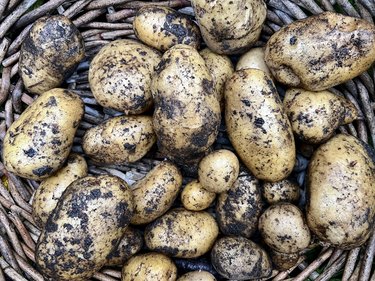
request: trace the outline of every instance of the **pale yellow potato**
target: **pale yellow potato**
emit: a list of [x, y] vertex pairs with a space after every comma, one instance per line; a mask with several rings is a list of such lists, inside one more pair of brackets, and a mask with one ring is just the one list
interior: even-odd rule
[[140, 114], [150, 109], [153, 103], [152, 95], [150, 90], [152, 77], [155, 66], [161, 61], [161, 54], [155, 50], [137, 41], [126, 39], [114, 41], [104, 46], [95, 56], [90, 64], [88, 81], [89, 79], [90, 88], [95, 98], [100, 105], [123, 112], [127, 115], [136, 114]]
[[67, 17], [60, 15], [53, 15], [55, 16], [43, 17], [37, 20], [26, 37], [21, 46], [19, 62], [19, 73], [27, 90], [32, 93], [41, 94], [59, 86], [63, 83], [64, 79], [71, 75], [80, 61], [85, 58], [84, 42], [82, 37], [76, 26]]
[[182, 204], [187, 210], [196, 211], [201, 211], [208, 208], [212, 204], [216, 197], [216, 195], [214, 192], [210, 192], [203, 188], [203, 187], [198, 180], [193, 180], [187, 184], [184, 188], [181, 193], [181, 200]]
[[182, 176], [178, 168], [173, 164], [169, 162], [162, 162], [156, 166], [142, 179], [133, 185], [132, 189], [134, 204], [134, 213], [130, 223], [137, 225], [149, 223], [164, 214], [171, 207], [177, 196], [182, 184]]
[[292, 87], [298, 87], [313, 91], [321, 91], [337, 85], [356, 77], [370, 67], [375, 60], [375, 28], [373, 24], [363, 19], [355, 18], [332, 12], [325, 12], [292, 23], [282, 28], [270, 37], [266, 45], [265, 54], [265, 60], [273, 75], [278, 81]]
[[40, 180], [50, 176], [60, 168], [66, 160], [70, 152], [73, 142], [74, 136], [84, 113], [84, 104], [79, 96], [68, 90], [60, 89], [52, 89], [41, 96], [37, 99], [22, 113], [18, 119], [14, 121], [6, 133], [3, 144], [3, 162], [6, 169], [11, 172], [22, 177], [36, 180]]
[[292, 130], [297, 137], [303, 141], [308, 143], [315, 144], [323, 142], [330, 138], [339, 126], [350, 123], [359, 117], [356, 107], [348, 100], [344, 98], [327, 91], [313, 92], [301, 89], [292, 88], [287, 90], [284, 100], [284, 107], [292, 126]]
[[219, 54], [241, 54], [250, 48], [258, 39], [262, 30], [262, 26], [266, 18], [266, 5], [263, 0], [239, 0], [235, 1], [227, 0], [192, 0], [191, 3], [195, 13], [196, 19], [202, 34], [204, 41], [211, 50]]
[[291, 172], [294, 166], [296, 155], [294, 138], [289, 120], [285, 113], [277, 91], [271, 78], [262, 71], [257, 69], [243, 69], [235, 72], [226, 84], [225, 97], [226, 101], [225, 120], [229, 138], [238, 155], [249, 170], [258, 178], [267, 181], [274, 182], [279, 181], [287, 177]]
[[55, 208], [49, 217], [45, 227], [42, 231], [37, 244], [35, 257], [38, 268], [44, 275], [49, 277], [53, 280], [65, 281], [78, 280], [87, 280], [102, 267], [106, 264], [108, 256], [118, 245], [130, 221], [133, 210], [132, 194], [130, 189], [124, 181], [117, 177], [106, 175], [100, 176], [89, 176], [76, 180], [66, 189]]
[[63, 167], [56, 172], [56, 173], [42, 181], [34, 195], [32, 206], [33, 210], [33, 216], [34, 220], [39, 227], [43, 228], [50, 214], [56, 206], [62, 194], [71, 183], [76, 180], [83, 177], [87, 176], [88, 169], [87, 164], [84, 158], [77, 154], [73, 153], [69, 155], [69, 156]]
[[249, 50], [249, 51], [242, 55], [236, 65], [236, 71], [243, 69], [252, 68], [258, 69], [264, 71], [269, 77], [273, 77], [265, 61], [264, 54], [264, 48], [260, 47], [256, 47], [258, 48], [253, 48]]
[[360, 141], [356, 138], [352, 136], [344, 134], [338, 134], [323, 144], [315, 151], [308, 168], [308, 179], [307, 183], [309, 200], [306, 208], [307, 212], [307, 221], [311, 231], [317, 235], [319, 239], [330, 244], [334, 247], [346, 250], [361, 246], [368, 238], [374, 226], [375, 208], [375, 166], [373, 161]]
[[133, 22], [133, 29], [138, 39], [146, 44], [164, 52], [173, 46], [179, 44], [183, 44], [191, 46], [197, 49], [200, 45], [201, 38], [200, 31], [197, 25], [187, 16], [178, 12], [172, 8], [159, 6], [147, 5], [138, 10]]
[[300, 195], [300, 188], [298, 184], [287, 179], [277, 182], [272, 183], [270, 182], [264, 182], [262, 190], [262, 194], [266, 201], [270, 204], [275, 204], [280, 202], [284, 202], [297, 203], [299, 199]]
[[193, 271], [185, 274], [178, 278], [177, 281], [216, 281], [216, 279], [210, 272], [204, 271]]

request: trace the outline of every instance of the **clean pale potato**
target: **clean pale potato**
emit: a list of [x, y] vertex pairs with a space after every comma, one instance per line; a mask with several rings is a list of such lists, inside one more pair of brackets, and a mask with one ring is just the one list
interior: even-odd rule
[[284, 179], [284, 180], [277, 182], [272, 183], [268, 182], [263, 183], [262, 194], [266, 201], [270, 204], [275, 204], [280, 202], [284, 202], [297, 203], [299, 199], [300, 193], [300, 188], [298, 184], [288, 179]]
[[196, 211], [200, 211], [208, 208], [212, 204], [216, 197], [216, 193], [208, 191], [204, 188], [198, 180], [193, 180], [187, 184], [184, 188], [181, 193], [181, 200], [182, 204], [187, 210]]
[[236, 65], [236, 71], [243, 69], [251, 68], [258, 69], [264, 71], [269, 77], [273, 77], [265, 61], [265, 59], [264, 48], [259, 47], [257, 48], [253, 48], [249, 50], [249, 51], [242, 55]]
[[193, 272], [189, 272], [181, 276], [181, 277], [176, 280], [178, 281], [216, 281], [216, 278], [210, 273], [206, 271], [191, 271]]

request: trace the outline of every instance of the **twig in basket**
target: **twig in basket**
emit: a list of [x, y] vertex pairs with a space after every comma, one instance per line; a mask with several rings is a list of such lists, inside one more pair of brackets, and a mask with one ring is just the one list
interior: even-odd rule
[[6, 174], [8, 178], [8, 186], [11, 194], [13, 198], [18, 205], [25, 210], [30, 213], [32, 213], [32, 207], [27, 203], [28, 199], [29, 201], [30, 195], [20, 179], [16, 176], [10, 172], [6, 172]]
[[11, 94], [12, 96], [12, 101], [14, 110], [18, 113], [22, 113], [23, 110], [21, 98], [22, 98], [23, 90], [23, 82], [21, 78], [19, 78], [16, 84], [14, 89]]
[[33, 250], [35, 250], [35, 244], [28, 231], [23, 224], [20, 218], [15, 214], [11, 212], [10, 214], [9, 212], [9, 217], [10, 219], [16, 227], [19, 233], [23, 240], [26, 244], [29, 247]]
[[21, 273], [20, 267], [19, 266], [17, 262], [13, 253], [12, 249], [6, 239], [1, 235], [0, 236], [0, 251], [1, 255], [17, 272]]
[[361, 17], [362, 18], [373, 24], [374, 22], [371, 14], [362, 4], [357, 1], [355, 2], [358, 9], [359, 13]]
[[81, 10], [89, 4], [92, 0], [81, 0], [76, 2], [72, 5], [66, 10], [63, 13], [63, 15], [69, 18], [71, 18], [78, 14]]
[[361, 267], [362, 262], [360, 257], [360, 260], [353, 273], [348, 280], [349, 281], [358, 281], [359, 276], [359, 272]]
[[110, 269], [105, 269], [101, 271], [102, 273], [113, 277], [118, 278], [120, 279], [121, 277], [121, 271]]
[[282, 25], [283, 23], [278, 16], [273, 10], [269, 9], [267, 9], [267, 14], [266, 16], [268, 21], [274, 22], [275, 23], [279, 25]]
[[133, 25], [132, 24], [124, 23], [118, 23], [100, 22], [91, 22], [84, 25], [82, 25], [82, 27], [87, 28], [101, 29], [120, 30], [129, 29], [133, 29]]
[[91, 29], [83, 32], [81, 32], [82, 37], [85, 39], [87, 38], [101, 33], [105, 31], [101, 29]]
[[106, 17], [108, 22], [114, 22], [127, 18], [134, 16], [136, 14], [137, 10], [133, 9], [130, 9], [126, 8], [128, 9], [123, 9], [113, 13], [107, 14]]
[[118, 280], [111, 277], [102, 273], [98, 272], [94, 274], [93, 278], [98, 280], [101, 281], [118, 281]]
[[295, 2], [299, 4], [303, 7], [309, 11], [314, 14], [318, 14], [324, 12], [317, 4], [315, 1], [311, 0], [292, 0]]
[[367, 121], [368, 128], [369, 128], [372, 141], [375, 142], [375, 117], [373, 109], [372, 111], [369, 95], [367, 90], [364, 85], [360, 82], [358, 82], [357, 85], [360, 94], [360, 98], [362, 102], [362, 108]]
[[359, 77], [362, 82], [367, 89], [371, 95], [372, 98], [375, 99], [375, 89], [374, 82], [370, 76], [367, 72], [363, 72]]
[[374, 258], [375, 250], [375, 229], [373, 229], [370, 238], [369, 238], [364, 257], [359, 275], [359, 281], [365, 281], [369, 280], [371, 272], [371, 270]]
[[3, 69], [2, 73], [2, 77], [0, 91], [0, 105], [1, 105], [7, 100], [10, 88], [11, 83], [10, 78], [11, 80], [11, 68], [9, 67], [7, 67]]
[[0, 281], [6, 281], [5, 278], [2, 268], [0, 266]]
[[375, 3], [371, 0], [359, 0], [360, 4], [361, 2], [363, 6], [364, 5], [369, 11], [370, 9], [371, 14], [374, 15], [375, 15]]
[[29, 281], [23, 277], [18, 273], [5, 261], [3, 257], [0, 257], [0, 266], [3, 270], [3, 271], [11, 280], [22, 281]]
[[0, 44], [0, 62], [2, 62], [8, 50], [8, 49], [10, 42], [8, 38], [3, 38], [3, 39]]
[[41, 274], [36, 270], [24, 259], [15, 253], [17, 260], [19, 264], [23, 271], [31, 277], [36, 281], [43, 281], [45, 280]]
[[[314, 271], [310, 273], [308, 277], [310, 278], [308, 279], [314, 280], [318, 278], [319, 276], [318, 272]], [[304, 261], [305, 262], [300, 263], [298, 266], [298, 267], [302, 272], [307, 268], [309, 264], [308, 263]]]
[[19, 48], [29, 32], [32, 26], [32, 24], [30, 24], [22, 30], [19, 34], [13, 41], [9, 47], [7, 54], [9, 56], [17, 52], [18, 52]]
[[28, 258], [33, 262], [35, 262], [35, 256], [34, 251], [31, 250], [25, 243], [21, 242], [21, 245], [23, 250]]
[[77, 26], [78, 27], [89, 22], [98, 17], [106, 12], [106, 9], [98, 9], [96, 10], [92, 10], [84, 14], [73, 21], [73, 24]]
[[34, 99], [26, 93], [23, 93], [21, 100], [26, 104], [29, 105], [34, 101]]
[[15, 9], [15, 7], [22, 1], [20, 0], [10, 0], [6, 9], [5, 13], [8, 14]]
[[305, 256], [301, 256], [295, 265], [291, 268], [285, 271], [281, 272], [272, 279], [272, 281], [279, 281], [284, 280], [297, 266], [307, 258]]
[[355, 9], [350, 2], [351, 1], [343, 0], [337, 0], [337, 2], [347, 14], [353, 17], [361, 18], [360, 17], [360, 16], [356, 10]]
[[315, 280], [318, 281], [327, 281], [341, 269], [345, 262], [346, 257], [346, 253], [344, 253], [330, 266], [325, 268], [324, 272], [322, 272], [320, 276]]
[[9, 0], [0, 0], [0, 19], [2, 18], [3, 14], [4, 13], [9, 2]]
[[291, 12], [296, 19], [302, 19], [307, 17], [307, 16], [299, 6], [294, 3], [290, 1], [283, 1], [283, 3], [287, 8], [288, 12]]
[[18, 62], [12, 66], [11, 71], [10, 77], [11, 79], [18, 73], [18, 69], [19, 65]]
[[144, 1], [132, 1], [127, 3], [123, 5], [121, 5], [121, 9], [122, 8], [139, 9], [144, 6], [151, 5], [165, 6], [173, 8], [176, 8], [190, 6], [191, 4], [192, 3], [188, 0], [169, 0], [167, 1], [160, 1], [156, 2]]
[[122, 4], [133, 1], [131, 0], [95, 0], [91, 2], [87, 7], [88, 10], [94, 9], [103, 8], [110, 6], [118, 5]]
[[15, 53], [3, 60], [2, 63], [3, 67], [8, 67], [12, 65], [18, 61], [20, 56], [20, 51], [19, 51]]
[[[283, 22], [282, 26], [285, 25], [292, 23], [294, 21], [288, 14], [284, 12], [279, 10], [275, 10], [275, 12], [279, 17], [282, 21]], [[289, 2], [287, 1], [284, 2], [285, 5], [285, 2]]]
[[346, 126], [348, 129], [351, 135], [352, 135], [358, 138], [358, 135], [356, 130], [353, 124], [351, 123], [349, 124], [346, 125]]
[[331, 257], [330, 256], [330, 260], [328, 262], [326, 267], [328, 267], [334, 263], [343, 253], [343, 250], [339, 249], [335, 249]]

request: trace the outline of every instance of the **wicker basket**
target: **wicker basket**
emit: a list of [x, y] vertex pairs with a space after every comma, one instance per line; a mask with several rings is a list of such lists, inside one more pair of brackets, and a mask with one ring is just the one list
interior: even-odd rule
[[[62, 14], [72, 19], [83, 35], [86, 47], [87, 59], [80, 64], [76, 72], [67, 80], [65, 86], [76, 91], [86, 103], [86, 113], [77, 133], [73, 148], [74, 152], [83, 152], [80, 143], [85, 130], [118, 113], [98, 106], [90, 91], [87, 76], [90, 58], [106, 43], [119, 38], [135, 38], [132, 27], [132, 22], [137, 9], [148, 4], [164, 5], [180, 9], [185, 13], [192, 13], [189, 0], [151, 1], [113, 0], [49, 0], [37, 8], [29, 9], [39, 1], [35, 0], [0, 0], [0, 60], [3, 64], [0, 93], [0, 102], [2, 110], [0, 114], [0, 137], [3, 141], [6, 130], [25, 108], [33, 102], [34, 96], [27, 93], [17, 72], [20, 46], [34, 21], [47, 14]], [[35, 225], [31, 214], [32, 210], [30, 203], [34, 191], [38, 186], [37, 182], [20, 178], [6, 171], [1, 163], [0, 198], [0, 280], [46, 280], [34, 265], [34, 250], [40, 231]], [[375, 233], [365, 246], [348, 251], [330, 248], [318, 243], [312, 244], [308, 253], [298, 263], [295, 267], [285, 272], [274, 272], [272, 280], [328, 280], [339, 274], [341, 280], [375, 280], [373, 260], [375, 249]], [[360, 17], [372, 22], [375, 16], [375, 0], [270, 0], [266, 3], [268, 7], [267, 18], [260, 41], [256, 44], [262, 46], [270, 36], [282, 26], [311, 15], [330, 10], [356, 17]], [[375, 72], [371, 69], [358, 77], [332, 90], [352, 101], [360, 111], [363, 118], [351, 124], [340, 127], [339, 131], [351, 134], [372, 145], [375, 143]], [[137, 164], [97, 166], [88, 161], [90, 174], [112, 174], [120, 177], [131, 183], [144, 176], [161, 158], [155, 149]], [[100, 272], [96, 273], [92, 280], [114, 281], [121, 280], [121, 268], [103, 268]], [[294, 170], [294, 176], [302, 186], [307, 165], [303, 157], [299, 157], [298, 167]], [[222, 126], [215, 147], [231, 148]], [[303, 153], [308, 158], [311, 151], [308, 146]]]

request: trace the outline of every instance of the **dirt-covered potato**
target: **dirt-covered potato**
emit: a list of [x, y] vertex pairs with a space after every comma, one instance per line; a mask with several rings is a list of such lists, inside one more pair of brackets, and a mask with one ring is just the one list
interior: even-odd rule
[[206, 271], [193, 271], [185, 274], [178, 278], [177, 281], [216, 281], [216, 278], [210, 273]]
[[120, 242], [115, 250], [111, 252], [107, 258], [106, 266], [123, 266], [126, 261], [141, 250], [143, 246], [143, 237], [142, 232], [132, 227], [128, 226], [126, 229]]
[[203, 153], [212, 145], [216, 138], [221, 117], [219, 104], [211, 76], [208, 69], [205, 64], [204, 60], [194, 48], [186, 45], [176, 45], [170, 49], [163, 55], [161, 63], [157, 67], [155, 76], [152, 81], [152, 92], [155, 104], [155, 111], [153, 117], [153, 121], [154, 129], [156, 133], [160, 150], [168, 157], [183, 162], [193, 158], [197, 158]]
[[287, 253], [282, 253], [272, 250], [271, 250], [269, 254], [273, 264], [275, 265], [276, 269], [281, 271], [285, 271], [296, 265], [300, 257], [299, 253], [291, 253], [285, 254]]
[[308, 143], [315, 144], [323, 142], [330, 138], [339, 126], [350, 123], [359, 117], [357, 109], [350, 101], [345, 99], [328, 91], [313, 92], [301, 89], [294, 88], [292, 89], [288, 89], [283, 102], [285, 110], [291, 123], [294, 134], [303, 141]]
[[76, 27], [67, 17], [60, 15], [55, 15], [48, 17], [43, 17], [37, 20], [33, 25], [29, 33], [26, 37], [21, 46], [19, 62], [19, 73], [22, 79], [26, 89], [30, 92], [38, 94], [42, 94], [47, 91], [60, 86], [66, 77], [72, 74], [79, 62], [85, 57], [84, 44], [82, 36]]
[[36, 249], [36, 262], [39, 269], [47, 276], [55, 280], [67, 281], [88, 279], [106, 263], [108, 255], [116, 248], [129, 223], [133, 210], [132, 194], [130, 189], [124, 181], [117, 177], [107, 175], [97, 176], [89, 176], [76, 180], [66, 189], [49, 218], [39, 238]]
[[49, 176], [55, 172], [63, 165], [69, 154], [73, 143], [74, 136], [84, 112], [84, 105], [79, 96], [67, 90], [61, 89], [54, 89], [45, 93], [33, 102], [10, 127], [6, 133], [3, 144], [3, 162], [7, 170], [22, 177], [36, 180], [40, 180]]
[[262, 194], [266, 201], [270, 204], [275, 204], [279, 202], [284, 202], [297, 203], [299, 199], [300, 193], [300, 189], [298, 184], [288, 179], [286, 179], [281, 181], [272, 183], [270, 182], [264, 182], [262, 190]]
[[265, 60], [273, 75], [280, 82], [292, 87], [300, 87], [307, 90], [316, 91], [324, 90], [349, 80], [357, 76], [371, 66], [375, 59], [375, 28], [373, 24], [363, 19], [355, 18], [332, 12], [325, 12], [300, 20], [296, 21], [282, 28], [271, 37], [266, 44], [265, 55]]
[[238, 178], [230, 189], [226, 192], [221, 193], [218, 198], [216, 206], [216, 212], [218, 224], [221, 231], [226, 235], [244, 236], [250, 238], [257, 228], [259, 216], [260, 216], [263, 204], [260, 189], [259, 182], [253, 175], [245, 175]]
[[265, 61], [264, 54], [264, 48], [259, 47], [257, 48], [253, 48], [249, 50], [249, 51], [242, 55], [236, 65], [236, 71], [243, 69], [251, 68], [258, 69], [264, 71], [269, 77], [273, 77]]
[[98, 125], [87, 130], [82, 141], [82, 146], [85, 153], [87, 155], [95, 161], [101, 163], [111, 163], [120, 164], [126, 162], [135, 162], [142, 158], [151, 148], [156, 141], [156, 137], [152, 125], [152, 118], [149, 116], [140, 116], [120, 116], [109, 119]]
[[256, 69], [243, 69], [235, 72], [226, 84], [225, 97], [226, 101], [225, 120], [229, 138], [238, 155], [250, 171], [259, 179], [272, 182], [279, 181], [287, 177], [291, 172], [294, 166], [296, 155], [294, 139], [290, 123], [287, 116], [284, 112], [283, 107], [276, 89], [270, 77], [266, 75], [263, 71]]
[[215, 52], [221, 54], [239, 54], [249, 49], [259, 38], [262, 28], [263, 23], [266, 18], [266, 5], [263, 0], [244, 0], [238, 1], [218, 0], [213, 3], [212, 0], [192, 0], [191, 3], [193, 7], [198, 24], [203, 38], [208, 47]]
[[259, 246], [247, 238], [233, 236], [235, 237], [224, 237], [217, 240], [211, 252], [211, 262], [219, 274], [228, 279], [243, 280], [249, 280], [269, 277], [272, 271], [271, 262], [266, 252]]
[[203, 188], [203, 187], [198, 180], [193, 180], [187, 184], [184, 188], [181, 193], [181, 200], [182, 204], [187, 210], [196, 211], [200, 211], [208, 208], [216, 198], [216, 193], [210, 192]]
[[292, 204], [288, 203], [279, 203], [269, 207], [260, 217], [259, 222], [259, 229], [265, 243], [272, 249], [282, 253], [296, 253], [304, 249], [309, 245], [311, 238], [310, 231], [306, 223], [303, 215], [299, 208]]
[[203, 211], [197, 212], [186, 210], [182, 208], [178, 208], [170, 211], [146, 227], [145, 234], [145, 243], [150, 250], [158, 251], [173, 257], [190, 258], [198, 257], [208, 252], [214, 243], [218, 235], [219, 231], [216, 221], [209, 213]]
[[178, 12], [173, 9], [166, 7], [148, 5], [138, 10], [133, 22], [133, 28], [138, 39], [146, 44], [164, 52], [173, 46], [179, 44], [183, 44], [191, 46], [197, 49], [200, 45], [201, 36], [198, 26], [187, 16]]
[[352, 136], [344, 134], [338, 134], [323, 144], [315, 151], [308, 168], [308, 179], [307, 183], [308, 191], [307, 212], [307, 221], [310, 228], [321, 240], [329, 243], [335, 247], [343, 249], [349, 249], [360, 246], [367, 240], [374, 225], [375, 207], [375, 165], [365, 148], [359, 140]]
[[145, 224], [155, 220], [157, 218], [164, 214], [172, 205], [177, 196], [182, 184], [182, 176], [178, 168], [173, 164], [169, 162], [162, 162], [156, 166], [142, 179], [136, 183], [132, 187], [134, 202], [134, 213], [130, 223], [135, 224]]
[[35, 193], [32, 205], [33, 209], [33, 217], [37, 225], [41, 228], [43, 228], [50, 214], [56, 206], [61, 196], [68, 186], [74, 181], [80, 178], [87, 176], [88, 167], [86, 162], [84, 158], [77, 154], [72, 153], [69, 156], [63, 167], [60, 169], [53, 175], [49, 177], [42, 181]]
[[177, 269], [175, 265], [172, 260], [168, 257], [162, 254], [153, 252], [149, 252], [144, 254], [138, 255], [131, 258], [124, 266], [122, 270], [122, 277], [121, 281], [175, 281], [177, 278]]
[[127, 115], [144, 113], [152, 106], [153, 101], [150, 88], [154, 67], [161, 61], [161, 54], [155, 50], [143, 44], [132, 40], [124, 39], [114, 41], [106, 45], [99, 51], [90, 64], [89, 75], [89, 80], [90, 88], [95, 98], [100, 105], [123, 112]]

